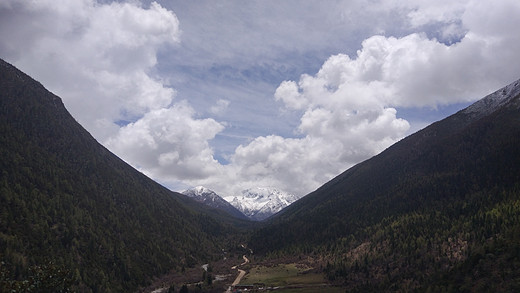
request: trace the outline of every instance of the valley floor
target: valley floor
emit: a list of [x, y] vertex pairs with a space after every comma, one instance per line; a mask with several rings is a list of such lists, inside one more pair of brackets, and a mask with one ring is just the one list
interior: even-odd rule
[[281, 263], [279, 264], [264, 264], [252, 265], [247, 275], [244, 277], [242, 282], [243, 286], [251, 286], [249, 291], [258, 292], [268, 291], [285, 292], [344, 292], [343, 288], [333, 286], [325, 279], [324, 275], [306, 264], [300, 263]]
[[[299, 292], [303, 293], [310, 292], [344, 292], [344, 288], [334, 286], [328, 282], [323, 273], [313, 265], [320, 266], [315, 262], [307, 260], [303, 261], [298, 261], [286, 259], [280, 260], [261, 261], [257, 262], [255, 257], [249, 249], [242, 247], [244, 253], [241, 257], [235, 254], [231, 254], [219, 261], [206, 265], [188, 269], [181, 273], [173, 273], [156, 280], [153, 285], [139, 292], [146, 293], [166, 293], [172, 285], [177, 293], [184, 284], [192, 292], [224, 292], [228, 293], [245, 291], [250, 292], [265, 292], [269, 291], [284, 292]], [[212, 280], [209, 284], [205, 278], [210, 273]]]

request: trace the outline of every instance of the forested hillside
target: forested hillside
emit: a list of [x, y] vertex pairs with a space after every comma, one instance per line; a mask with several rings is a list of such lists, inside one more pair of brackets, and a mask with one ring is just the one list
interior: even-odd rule
[[152, 277], [171, 271], [181, 271], [185, 268], [220, 256], [222, 238], [234, 231], [233, 224], [238, 222], [214, 210], [210, 210], [180, 194], [171, 192], [132, 168], [95, 141], [67, 112], [60, 98], [50, 93], [40, 84], [7, 63], [0, 61], [0, 256], [1, 262], [0, 291], [53, 292], [71, 289], [86, 292], [119, 292], [132, 291], [148, 283]]
[[183, 195], [169, 191], [129, 166], [98, 143], [68, 114], [60, 98], [47, 91], [43, 86], [12, 66], [0, 60], [0, 292], [121, 292], [134, 291], [147, 285], [156, 277], [164, 274], [181, 275], [185, 268], [222, 259], [222, 250], [237, 245], [246, 230], [250, 231], [249, 250], [258, 260], [304, 259], [325, 274], [329, 281], [353, 291], [400, 291], [443, 292], [520, 291], [520, 82], [516, 82], [469, 107], [402, 140], [378, 155], [353, 167], [287, 208], [255, 230], [253, 224], [200, 204]]
[[492, 96], [507, 95], [512, 88], [513, 96], [503, 98], [503, 104], [494, 106], [491, 99], [481, 101], [477, 106], [450, 116], [397, 143], [378, 155], [353, 167], [297, 202], [269, 221], [265, 227], [255, 233], [250, 244], [256, 252], [267, 254], [274, 258], [295, 255], [307, 255], [323, 260], [323, 269], [329, 279], [354, 291], [404, 291], [413, 290], [437, 292], [446, 291], [506, 291], [511, 292], [520, 290], [520, 96], [518, 90], [520, 83], [516, 83]]

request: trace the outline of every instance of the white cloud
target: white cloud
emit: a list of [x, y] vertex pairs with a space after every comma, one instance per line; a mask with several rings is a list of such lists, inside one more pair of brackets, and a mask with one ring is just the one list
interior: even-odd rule
[[299, 92], [298, 85], [293, 81], [285, 81], [280, 84], [281, 85], [277, 88], [274, 96], [276, 100], [282, 100], [287, 107], [294, 109], [302, 109], [306, 106], [307, 102], [303, 96]]
[[[517, 78], [520, 61], [512, 56], [520, 49], [520, 43], [514, 29], [518, 21], [504, 22], [500, 17], [513, 18], [513, 14], [520, 12], [518, 2], [504, 1], [505, 7], [498, 8], [476, 6], [466, 7], [462, 24], [470, 31], [458, 43], [447, 45], [420, 33], [413, 33], [403, 37], [374, 36], [366, 39], [354, 58], [341, 54], [331, 56], [314, 76], [303, 74], [298, 81], [283, 81], [275, 92], [275, 99], [283, 102], [287, 108], [303, 111], [298, 130], [305, 137], [298, 139], [275, 136], [259, 137], [249, 144], [238, 147], [231, 162], [236, 166], [243, 181], [267, 181], [292, 192], [302, 194], [310, 191], [350, 166], [374, 155], [403, 137], [410, 126], [407, 121], [397, 118], [395, 107], [429, 107], [471, 101], [502, 85], [504, 80]], [[410, 14], [414, 26], [423, 25], [435, 19], [451, 22], [463, 13], [459, 10], [440, 15], [440, 10], [430, 10], [426, 13], [419, 9]], [[493, 18], [483, 25], [477, 21], [482, 18]]]
[[164, 108], [150, 111], [140, 119], [121, 128], [116, 136], [109, 139], [106, 143], [108, 147], [127, 161], [153, 178], [166, 181], [202, 179], [219, 172], [220, 165], [213, 157], [213, 152], [208, 143], [218, 133], [223, 130], [224, 126], [212, 119], [194, 119], [195, 111], [185, 102], [180, 102], [169, 108]]
[[[170, 186], [205, 185], [228, 196], [252, 186], [274, 186], [301, 195], [306, 194], [349, 167], [379, 152], [404, 136], [410, 126], [395, 109], [429, 107], [471, 101], [519, 77], [520, 35], [516, 33], [519, 23], [520, 2], [513, 0], [485, 1], [428, 1], [424, 0], [358, 1], [340, 1], [333, 4], [289, 2], [276, 3], [278, 9], [273, 10], [274, 2], [222, 3], [205, 2], [202, 9], [189, 2], [166, 2], [143, 7], [135, 1], [104, 4], [93, 0], [59, 1], [23, 1], [8, 0], [0, 2], [0, 54], [62, 97], [69, 110], [94, 136], [127, 161], [155, 179]], [[222, 139], [229, 135], [258, 136], [225, 153], [228, 165], [217, 162], [210, 144], [218, 133]], [[165, 5], [170, 5], [184, 9], [183, 42], [179, 47], [181, 32], [177, 15]], [[258, 94], [260, 90], [274, 92], [274, 100], [264, 101], [269, 93]], [[230, 120], [201, 119], [199, 113]], [[282, 103], [287, 110], [282, 114], [273, 114]], [[174, 103], [176, 94], [190, 102]], [[177, 89], [164, 85], [167, 78]], [[223, 134], [225, 126], [236, 132]], [[157, 66], [158, 60], [165, 60], [166, 66]], [[292, 129], [294, 137], [284, 137]], [[214, 96], [226, 97], [215, 102]], [[261, 133], [252, 135], [251, 128]]]
[[107, 124], [119, 120], [126, 120], [141, 116], [148, 111], [168, 106], [175, 95], [172, 89], [164, 87], [160, 79], [151, 75], [150, 71], [157, 63], [156, 54], [161, 47], [178, 43], [180, 35], [179, 23], [175, 15], [154, 1], [147, 9], [133, 3], [119, 3], [101, 4], [91, 0], [65, 1], [17, 1], [9, 0], [0, 12], [3, 19], [0, 31], [3, 40], [0, 51], [3, 56], [46, 85], [49, 89], [62, 97], [69, 110], [95, 137], [102, 141], [118, 128], [114, 126], [107, 127]]
[[[308, 193], [350, 166], [378, 153], [402, 137], [409, 127], [406, 121], [395, 117], [396, 110], [389, 108], [359, 112], [355, 113], [340, 109], [336, 110], [321, 108], [306, 111], [302, 118], [299, 130], [306, 135], [302, 138], [285, 138], [275, 135], [257, 138], [247, 145], [239, 146], [232, 157], [230, 166], [225, 166], [230, 170], [235, 171], [239, 180], [235, 180], [244, 188], [251, 186], [274, 186], [301, 195]], [[209, 182], [214, 186], [219, 186], [218, 182]]]
[[230, 101], [225, 99], [219, 99], [216, 104], [210, 108], [210, 112], [217, 115], [220, 114], [222, 114], [228, 107], [230, 103]]
[[467, 0], [450, 1], [450, 0], [433, 1], [419, 0], [421, 1], [414, 0], [409, 1], [395, 1], [391, 4], [399, 6], [410, 11], [407, 15], [408, 15], [410, 23], [413, 27], [418, 27], [432, 23], [441, 23], [450, 24], [459, 20], [462, 14], [467, 7], [469, 1]]

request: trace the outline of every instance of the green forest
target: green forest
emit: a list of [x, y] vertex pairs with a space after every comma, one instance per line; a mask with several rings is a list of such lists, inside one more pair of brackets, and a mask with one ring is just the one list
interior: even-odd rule
[[0, 256], [2, 262], [1, 280], [2, 292], [45, 292], [44, 288], [51, 286], [44, 279], [64, 278], [63, 291], [67, 288], [88, 292], [119, 292], [136, 289], [149, 283], [151, 278], [173, 270], [181, 271], [198, 263], [220, 257], [221, 246], [227, 245], [232, 234], [236, 234], [242, 222], [216, 211], [209, 210], [179, 194], [174, 193], [154, 182], [119, 159], [99, 144], [68, 114], [59, 98], [46, 91], [43, 86], [6, 63], [0, 63], [0, 133], [2, 138], [0, 145]]
[[322, 260], [321, 264], [328, 279], [353, 291], [420, 291], [443, 292], [517, 291], [520, 287], [519, 235], [520, 165], [520, 96], [517, 95], [493, 113], [478, 118], [461, 111], [402, 140], [378, 155], [351, 168], [289, 207], [252, 234], [250, 244], [256, 251], [276, 258], [294, 255], [309, 255]]
[[[265, 222], [254, 223], [232, 217], [224, 212], [210, 208], [165, 188], [131, 167], [102, 146], [69, 115], [60, 98], [47, 91], [43, 86], [7, 63], [0, 61], [0, 292], [138, 292], [162, 276], [201, 275], [203, 281], [191, 291], [220, 291], [213, 285], [215, 272], [199, 272], [200, 265], [207, 264], [229, 268], [231, 263], [241, 261], [242, 253], [237, 248], [244, 242], [257, 263], [282, 263], [288, 260], [312, 260], [313, 270], [323, 275], [329, 283], [351, 292], [518, 292], [520, 286], [520, 96], [511, 97], [508, 102], [489, 115], [477, 116], [461, 111], [402, 140], [378, 155], [351, 168]], [[188, 291], [188, 285], [171, 282], [170, 291]]]

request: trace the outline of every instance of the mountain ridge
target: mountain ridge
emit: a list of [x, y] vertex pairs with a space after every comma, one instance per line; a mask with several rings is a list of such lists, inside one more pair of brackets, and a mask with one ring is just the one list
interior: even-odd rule
[[[68, 112], [59, 97], [47, 91], [44, 86], [5, 61], [0, 60], [0, 158], [0, 254], [2, 261], [2, 289], [10, 290], [11, 286], [42, 286], [60, 272], [68, 272], [67, 278], [77, 291], [89, 292], [134, 290], [149, 283], [153, 277], [204, 262], [222, 253], [219, 239], [235, 231], [234, 222], [182, 195], [168, 190], [131, 167], [98, 143]], [[31, 271], [48, 268], [35, 277]], [[36, 280], [41, 277], [37, 283], [26, 282], [22, 280]], [[44, 290], [43, 286], [36, 290]]]
[[206, 205], [226, 212], [232, 216], [237, 218], [245, 220], [249, 218], [246, 216], [239, 210], [223, 198], [211, 190], [202, 186], [196, 186], [196, 187], [182, 191], [181, 193], [197, 201]]
[[[268, 220], [262, 228], [254, 232], [249, 244], [256, 252], [283, 255], [306, 254], [323, 256], [328, 262], [322, 264], [329, 280], [339, 282], [349, 290], [357, 291], [441, 291], [456, 287], [460, 291], [512, 291], [520, 277], [518, 270], [499, 275], [500, 267], [520, 267], [518, 236], [520, 203], [520, 81], [515, 82], [483, 98], [472, 105], [405, 138], [373, 157], [352, 167]], [[486, 257], [486, 253], [493, 253], [494, 257]]]
[[[418, 291], [431, 292], [517, 292], [520, 287], [520, 81], [515, 82], [483, 98], [472, 105], [405, 138], [373, 157], [350, 168], [316, 190], [264, 221], [256, 224], [235, 218], [161, 186], [131, 167], [98, 143], [70, 116], [59, 97], [47, 91], [42, 85], [4, 61], [0, 60], [0, 242], [0, 291], [29, 289], [44, 292], [66, 291], [71, 288], [79, 292], [134, 291], [147, 285], [156, 277], [165, 273], [184, 274], [184, 269], [221, 260], [230, 246], [240, 247], [255, 254], [255, 262], [263, 260], [270, 264], [283, 261], [303, 261], [327, 277], [328, 282], [354, 292]], [[267, 206], [270, 193], [245, 190], [244, 198], [257, 199]], [[277, 206], [288, 202], [278, 198]]]
[[[498, 104], [506, 99], [495, 99], [503, 90], [510, 87], [515, 87], [514, 93], [520, 93], [520, 79], [509, 85], [490, 94], [466, 108], [439, 121], [433, 123], [429, 126], [411, 135], [404, 138], [400, 141], [389, 147], [381, 153], [358, 164], [350, 168], [296, 202], [292, 206], [300, 205], [302, 201], [310, 201], [310, 196], [324, 189], [332, 188], [340, 182], [347, 179], [351, 181], [357, 180], [361, 172], [366, 172], [367, 164], [376, 160], [382, 160], [381, 167], [388, 169], [398, 169], [395, 162], [411, 161], [410, 156], [414, 157], [427, 152], [431, 152], [433, 141], [440, 140], [437, 144], [441, 144], [458, 134], [460, 130], [466, 127], [472, 122], [476, 122], [483, 118], [482, 115], [474, 115], [473, 109], [477, 109], [472, 105], [487, 104], [496, 104], [491, 101], [498, 101]], [[369, 191], [374, 191], [376, 186], [366, 181], [369, 175], [361, 179], [363, 186], [367, 187]], [[386, 184], [397, 181], [395, 177], [389, 177], [378, 182], [378, 185]], [[507, 99], [512, 104], [518, 104], [519, 97], [518, 94]], [[390, 160], [382, 157], [391, 152], [394, 157]], [[283, 217], [287, 210], [285, 210], [277, 216]], [[424, 145], [425, 149], [419, 150], [418, 145]], [[412, 169], [417, 167], [416, 166], [406, 166], [407, 169]], [[335, 194], [330, 193], [329, 197]], [[407, 149], [403, 151], [403, 146]]]
[[262, 221], [272, 216], [296, 201], [299, 197], [280, 190], [273, 187], [255, 187], [243, 190], [239, 196], [229, 196], [223, 198], [226, 200], [250, 219], [257, 221]]

